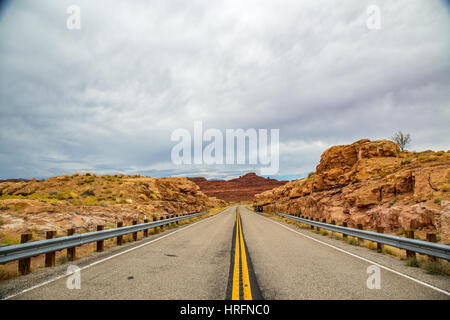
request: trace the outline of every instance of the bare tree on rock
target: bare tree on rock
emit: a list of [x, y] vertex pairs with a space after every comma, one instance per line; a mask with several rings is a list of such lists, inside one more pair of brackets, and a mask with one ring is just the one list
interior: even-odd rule
[[398, 144], [402, 152], [403, 151], [404, 151], [407, 145], [409, 145], [411, 141], [411, 138], [409, 133], [405, 134], [403, 132], [399, 131], [398, 132], [394, 134], [394, 135], [391, 139]]

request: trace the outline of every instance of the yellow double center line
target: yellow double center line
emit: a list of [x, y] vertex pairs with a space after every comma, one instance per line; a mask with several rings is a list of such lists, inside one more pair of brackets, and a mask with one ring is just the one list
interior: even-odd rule
[[[248, 271], [246, 251], [245, 249], [242, 231], [239, 209], [237, 207], [236, 214], [236, 232], [235, 245], [234, 266], [233, 273], [232, 296], [232, 300], [240, 300], [240, 271], [242, 271], [242, 280], [243, 296], [244, 300], [252, 300], [252, 297]], [[242, 266], [242, 270], [240, 270], [240, 265]]]

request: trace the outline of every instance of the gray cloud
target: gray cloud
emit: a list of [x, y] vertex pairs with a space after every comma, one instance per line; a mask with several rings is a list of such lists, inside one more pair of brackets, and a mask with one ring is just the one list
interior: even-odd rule
[[[203, 120], [205, 128], [280, 128], [280, 176], [302, 176], [313, 170], [324, 150], [331, 145], [349, 143], [362, 138], [376, 139], [388, 138], [397, 130], [409, 131], [413, 138], [412, 150], [448, 149], [450, 145], [450, 109], [449, 12], [444, 1], [369, 1], [349, 0], [344, 3], [335, 1], [116, 1], [47, 1], [13, 1], [4, 6], [0, 18], [0, 178], [48, 176], [81, 171], [140, 173], [156, 176], [175, 175], [206, 175], [210, 177], [231, 177], [256, 168], [250, 166], [180, 167], [170, 163], [171, 133], [176, 127], [192, 130], [194, 120]], [[377, 4], [381, 10], [381, 29], [373, 32], [366, 28], [368, 4]], [[81, 30], [66, 29], [67, 7], [75, 3], [81, 7]]]

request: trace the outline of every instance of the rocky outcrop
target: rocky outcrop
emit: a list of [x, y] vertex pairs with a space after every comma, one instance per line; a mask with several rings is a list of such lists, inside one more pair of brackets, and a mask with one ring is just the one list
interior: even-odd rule
[[226, 206], [225, 201], [209, 197], [200, 191], [197, 185], [185, 178], [150, 178], [137, 175], [133, 176], [121, 175], [97, 175], [90, 173], [54, 177], [41, 181], [34, 180], [0, 183], [0, 242], [6, 236], [13, 236], [23, 232], [53, 230], [64, 231], [68, 228], [90, 228], [100, 224], [107, 224], [122, 221], [129, 223], [140, 214], [141, 220], [145, 214], [149, 217], [169, 214], [190, 213], [203, 211], [213, 207]]
[[225, 181], [214, 180], [210, 181], [202, 177], [187, 178], [197, 184], [202, 192], [209, 196], [232, 202], [247, 201], [252, 201], [254, 195], [259, 193], [287, 183], [287, 181], [279, 181], [274, 179], [266, 178], [259, 176], [254, 173], [248, 173], [238, 178]]
[[263, 206], [263, 210], [293, 213], [301, 212], [303, 215], [315, 218], [334, 220], [338, 222], [347, 222], [351, 227], [361, 223], [366, 229], [374, 229], [378, 226], [383, 226], [389, 232], [396, 232], [400, 229], [415, 229], [425, 231], [438, 232], [444, 242], [450, 239], [449, 213], [450, 209], [450, 152], [438, 152], [428, 151], [417, 153], [405, 151], [401, 152], [396, 144], [388, 140], [372, 141], [365, 139], [349, 145], [331, 147], [323, 153], [314, 173], [303, 179], [290, 182], [281, 187], [255, 195], [253, 204]]

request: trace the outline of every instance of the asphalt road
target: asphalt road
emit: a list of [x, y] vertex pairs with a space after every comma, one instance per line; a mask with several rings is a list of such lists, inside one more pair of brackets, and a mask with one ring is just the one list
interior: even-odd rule
[[[67, 289], [67, 277], [63, 277], [14, 296], [13, 299], [217, 299], [232, 299], [231, 293], [236, 283], [240, 284], [241, 299], [245, 296], [255, 299], [450, 299], [448, 295], [411, 279], [384, 269], [380, 270], [380, 289], [370, 289], [366, 286], [369, 275], [366, 269], [371, 266], [370, 262], [316, 241], [307, 235], [308, 231], [296, 232], [273, 219], [254, 213], [242, 206], [238, 209], [240, 217], [237, 221], [236, 207], [232, 207], [219, 214], [184, 227], [163, 233], [160, 240], [148, 242], [135, 249], [94, 264], [82, 270], [80, 274], [81, 284], [80, 289]], [[242, 286], [243, 282], [252, 287], [246, 296]]]

